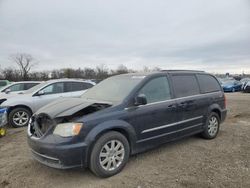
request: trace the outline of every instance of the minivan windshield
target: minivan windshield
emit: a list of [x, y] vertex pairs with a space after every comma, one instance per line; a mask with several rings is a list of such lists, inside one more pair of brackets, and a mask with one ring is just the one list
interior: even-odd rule
[[123, 75], [118, 75], [120, 76], [114, 76], [106, 79], [98, 84], [87, 91], [82, 95], [82, 98], [87, 99], [115, 102], [120, 102], [124, 100], [127, 96], [140, 81], [141, 83], [142, 79], [146, 76]]

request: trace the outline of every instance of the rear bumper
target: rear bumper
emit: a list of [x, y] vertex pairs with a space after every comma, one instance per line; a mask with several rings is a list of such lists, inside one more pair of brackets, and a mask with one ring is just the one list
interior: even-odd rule
[[31, 137], [28, 137], [28, 143], [31, 149], [31, 152], [34, 159], [43, 164], [50, 167], [60, 169], [66, 169], [80, 167], [86, 167], [87, 165], [85, 161], [87, 161], [86, 158], [86, 149], [87, 147], [85, 143], [78, 143], [74, 144], [67, 142], [65, 142], [62, 144], [49, 143], [49, 142], [46, 143], [38, 139], [35, 139]]
[[223, 88], [224, 92], [232, 92], [233, 90], [233, 88]]
[[227, 115], [227, 110], [225, 109], [221, 111], [221, 122], [222, 124], [225, 120]]

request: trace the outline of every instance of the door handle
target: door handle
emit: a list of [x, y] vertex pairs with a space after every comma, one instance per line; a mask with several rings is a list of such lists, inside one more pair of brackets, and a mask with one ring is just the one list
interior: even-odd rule
[[188, 107], [188, 103], [184, 102], [183, 102], [178, 105], [178, 106], [182, 108], [187, 108]]
[[167, 109], [176, 109], [176, 104], [171, 104], [167, 106]]

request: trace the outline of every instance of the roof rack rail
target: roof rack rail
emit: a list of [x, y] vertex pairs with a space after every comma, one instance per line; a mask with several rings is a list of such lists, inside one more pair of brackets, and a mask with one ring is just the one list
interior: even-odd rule
[[183, 70], [179, 69], [181, 70], [159, 70], [163, 72], [165, 71], [168, 72], [187, 72], [185, 71], [194, 72], [204, 72], [206, 71], [194, 70]]

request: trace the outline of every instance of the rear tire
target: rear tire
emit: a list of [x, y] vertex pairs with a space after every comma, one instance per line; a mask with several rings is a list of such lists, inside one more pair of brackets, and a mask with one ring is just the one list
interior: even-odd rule
[[218, 114], [214, 112], [213, 112], [208, 116], [204, 130], [201, 135], [202, 135], [203, 138], [208, 139], [214, 139], [217, 135], [219, 131], [220, 125], [220, 119]]
[[8, 121], [11, 126], [15, 128], [27, 126], [29, 122], [30, 116], [31, 118], [31, 113], [28, 109], [21, 107], [17, 107], [10, 111], [8, 118], [9, 121]]
[[125, 166], [129, 158], [130, 153], [130, 147], [128, 141], [125, 136], [118, 132], [114, 131], [109, 131], [111, 132], [106, 133], [99, 138], [96, 142], [92, 150], [90, 158], [90, 168], [92, 172], [98, 176], [106, 178], [114, 175], [119, 173]]

